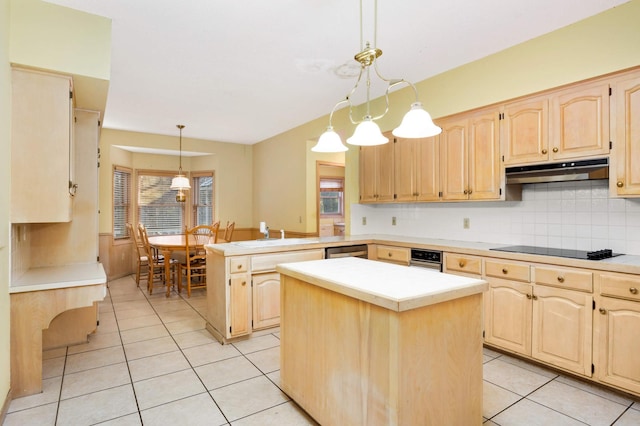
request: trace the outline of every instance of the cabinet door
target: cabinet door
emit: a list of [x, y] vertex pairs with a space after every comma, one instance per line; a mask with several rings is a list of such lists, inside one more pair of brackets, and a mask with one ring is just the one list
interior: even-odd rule
[[485, 317], [485, 338], [487, 342], [524, 355], [531, 355], [531, 339], [532, 285], [500, 279], [489, 279], [489, 291], [484, 295], [488, 298], [485, 303], [486, 308]]
[[598, 82], [591, 84], [581, 84], [575, 87], [561, 91], [551, 97], [551, 123], [550, 132], [552, 151], [551, 155], [554, 160], [570, 159], [571, 158], [609, 154], [609, 83]]
[[497, 110], [480, 113], [472, 117], [469, 122], [468, 177], [467, 191], [470, 200], [487, 200], [500, 198], [500, 165], [499, 142], [499, 114]]
[[501, 128], [503, 141], [504, 164], [509, 165], [533, 163], [546, 161], [549, 157], [548, 138], [548, 101], [547, 96], [505, 105], [504, 110], [504, 115]]
[[640, 394], [640, 366], [637, 356], [640, 352], [640, 338], [638, 338], [638, 330], [640, 330], [640, 304], [635, 302], [602, 297], [600, 307], [596, 319], [598, 331], [597, 336], [597, 348], [593, 349], [599, 351], [599, 363], [596, 367], [596, 372], [599, 380], [635, 393]]
[[70, 151], [72, 119], [71, 81], [69, 77], [18, 69], [12, 69], [12, 119], [11, 154], [12, 158], [11, 177], [11, 222], [20, 223], [70, 222], [72, 213], [72, 199], [69, 193], [71, 157]]
[[534, 290], [532, 340], [532, 349], [531, 355], [535, 358], [548, 363], [586, 376], [591, 376], [592, 352], [592, 295], [587, 293], [541, 286], [536, 286]]
[[440, 170], [439, 165], [440, 161], [439, 150], [439, 136], [434, 137], [415, 139], [417, 145], [415, 158], [417, 162], [416, 169], [417, 201], [438, 201], [440, 190]]
[[421, 139], [396, 138], [394, 140], [395, 147], [394, 148], [395, 161], [394, 172], [394, 189], [396, 201], [415, 201], [417, 194], [417, 183], [416, 179], [417, 171], [417, 163], [416, 159], [418, 147], [418, 143]]
[[280, 324], [280, 274], [276, 272], [253, 275], [252, 279], [253, 307], [253, 329], [255, 330]]
[[616, 153], [616, 179], [611, 178], [611, 182], [615, 187], [615, 192], [619, 195], [640, 195], [640, 76], [616, 83], [615, 88], [615, 132], [614, 149]]
[[468, 119], [445, 121], [441, 125], [443, 132], [439, 135], [442, 170], [442, 200], [464, 200], [468, 199], [468, 170], [467, 166], [468, 150], [467, 131]]
[[251, 300], [250, 284], [249, 283], [250, 277], [248, 273], [239, 273], [237, 274], [231, 274], [230, 283], [229, 306], [229, 322], [230, 328], [229, 333], [230, 337], [234, 337], [250, 333], [251, 312], [250, 308]]
[[393, 201], [394, 191], [393, 179], [394, 177], [394, 144], [390, 142], [382, 145], [360, 148], [360, 202], [386, 202]]

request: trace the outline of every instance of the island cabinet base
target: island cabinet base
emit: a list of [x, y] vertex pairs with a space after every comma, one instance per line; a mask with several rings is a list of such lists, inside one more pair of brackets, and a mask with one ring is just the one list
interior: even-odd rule
[[321, 425], [480, 425], [482, 421], [482, 293], [399, 312], [378, 306], [313, 285], [283, 274], [281, 297], [281, 384], [283, 390]]

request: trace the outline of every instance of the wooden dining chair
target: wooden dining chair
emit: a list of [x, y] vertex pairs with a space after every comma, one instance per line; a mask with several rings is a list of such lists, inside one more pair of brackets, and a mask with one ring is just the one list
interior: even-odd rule
[[231, 222], [227, 221], [227, 223], [223, 237], [220, 242], [231, 242], [231, 241], [235, 226], [235, 222]]
[[[144, 225], [140, 223], [138, 227], [140, 238], [144, 247], [148, 260], [147, 289], [150, 295], [152, 294], [155, 284], [159, 283], [165, 286], [166, 284], [166, 280], [170, 278], [165, 276], [165, 261], [170, 262], [171, 274], [174, 274], [176, 262], [172, 261], [172, 259], [166, 259], [151, 247], [146, 229]], [[181, 290], [181, 284], [180, 280], [177, 280], [177, 289], [179, 293]]]
[[178, 281], [180, 282], [186, 277], [187, 296], [191, 297], [191, 290], [195, 288], [206, 288], [206, 252], [204, 246], [206, 244], [214, 244], [217, 238], [217, 233], [219, 229], [219, 223], [212, 225], [200, 225], [186, 230], [185, 234], [186, 246], [186, 251], [189, 255], [186, 256], [185, 261], [178, 264]]
[[139, 236], [138, 230], [130, 223], [125, 223], [129, 234], [133, 239], [137, 256], [137, 260], [136, 281], [138, 288], [140, 285], [140, 279], [147, 279], [148, 271], [148, 257], [146, 253], [146, 250]]

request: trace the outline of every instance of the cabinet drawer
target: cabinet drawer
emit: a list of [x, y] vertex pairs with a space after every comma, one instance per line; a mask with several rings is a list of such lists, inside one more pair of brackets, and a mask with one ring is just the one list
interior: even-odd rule
[[245, 272], [248, 270], [249, 258], [247, 257], [233, 257], [229, 259], [229, 273], [234, 273]]
[[378, 245], [376, 249], [376, 258], [379, 260], [395, 262], [403, 263], [408, 265], [409, 261], [410, 254], [410, 250], [406, 248], [397, 247], [389, 246], [382, 246]]
[[497, 260], [485, 260], [485, 274], [487, 276], [525, 282], [530, 282], [530, 267], [528, 264], [524, 264], [509, 262], [504, 262]]
[[481, 273], [481, 258], [472, 256], [445, 253], [445, 272], [452, 271], [456, 271], [465, 273], [469, 274], [480, 275]]
[[324, 250], [320, 249], [321, 250], [310, 250], [294, 252], [285, 252], [273, 254], [255, 255], [251, 257], [251, 267], [252, 273], [263, 271], [275, 271], [276, 265], [282, 263], [289, 263], [313, 260], [319, 260], [324, 258]]
[[588, 292], [593, 292], [593, 274], [589, 272], [552, 267], [545, 267], [535, 266], [535, 283], [540, 284]]
[[640, 277], [621, 274], [601, 274], [600, 279], [601, 277], [600, 294], [637, 301], [640, 301]]

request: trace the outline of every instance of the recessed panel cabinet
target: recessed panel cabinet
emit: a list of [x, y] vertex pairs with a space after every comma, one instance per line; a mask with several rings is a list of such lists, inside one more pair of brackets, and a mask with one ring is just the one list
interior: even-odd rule
[[501, 138], [503, 142], [503, 150], [504, 164], [509, 165], [542, 162], [549, 160], [549, 149], [548, 126], [549, 102], [546, 96], [525, 100], [505, 105], [501, 123]]
[[72, 217], [72, 197], [70, 192], [73, 164], [72, 137], [73, 133], [72, 118], [72, 81], [70, 77], [15, 68], [12, 71], [12, 116], [11, 149], [12, 162], [11, 173], [11, 223], [31, 223], [70, 222]]
[[382, 145], [362, 147], [360, 149], [360, 202], [364, 203], [393, 202], [394, 189], [393, 185], [394, 171], [394, 144], [390, 142]]
[[610, 182], [611, 186], [611, 193], [620, 196], [640, 196], [640, 73], [636, 73], [635, 76], [627, 78], [615, 83], [615, 133], [614, 146], [616, 166], [611, 172]]
[[438, 136], [427, 138], [394, 138], [394, 154], [395, 158], [394, 177], [394, 185], [395, 201], [438, 201], [440, 188], [439, 147]]

